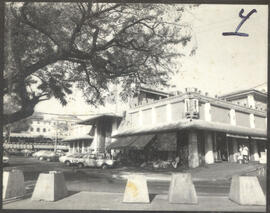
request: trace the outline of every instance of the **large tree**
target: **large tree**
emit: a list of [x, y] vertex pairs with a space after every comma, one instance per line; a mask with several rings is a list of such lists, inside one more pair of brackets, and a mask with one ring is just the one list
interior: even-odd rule
[[[86, 101], [90, 104], [102, 104], [109, 85], [120, 84], [123, 88], [122, 96], [123, 98], [142, 83], [150, 85], [167, 85], [170, 69], [171, 59], [181, 53], [173, 47], [178, 44], [185, 46], [191, 37], [186, 25], [181, 25], [181, 17], [184, 11], [184, 7], [173, 5], [151, 4], [103, 4], [90, 1], [83, 3], [7, 3], [5, 8], [4, 73], [4, 112], [6, 103], [18, 106], [11, 112], [4, 113], [3, 119], [4, 125], [30, 116], [34, 111], [34, 107], [40, 102], [55, 97], [64, 105], [67, 103], [66, 99], [67, 95], [72, 93], [72, 89], [76, 87], [82, 90]], [[165, 16], [173, 15], [173, 24], [168, 21]]]

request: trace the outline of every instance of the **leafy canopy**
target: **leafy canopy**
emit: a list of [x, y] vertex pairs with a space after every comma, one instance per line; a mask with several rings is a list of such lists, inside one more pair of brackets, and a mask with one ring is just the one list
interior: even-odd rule
[[[170, 66], [172, 58], [181, 55], [175, 47], [176, 43], [185, 46], [191, 37], [187, 26], [181, 24], [181, 17], [184, 11], [184, 7], [173, 5], [151, 4], [114, 4], [94, 3], [91, 1], [84, 3], [6, 3], [5, 20], [5, 51], [4, 92], [13, 102], [7, 101], [18, 105], [18, 109], [4, 115], [4, 124], [19, 120], [32, 114], [37, 103], [55, 97], [64, 105], [67, 104], [67, 95], [71, 93], [75, 86], [81, 90], [88, 104], [103, 104], [105, 95], [109, 89], [109, 85], [121, 84], [123, 90], [121, 94], [124, 99], [143, 83], [151, 86], [167, 85], [171, 71]], [[167, 17], [173, 13], [174, 24], [168, 23]]]

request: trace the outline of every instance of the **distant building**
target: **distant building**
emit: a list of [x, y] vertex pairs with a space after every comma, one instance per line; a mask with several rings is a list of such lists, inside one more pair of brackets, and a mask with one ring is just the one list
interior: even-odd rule
[[224, 95], [223, 94], [220, 98], [224, 99], [227, 101], [250, 108], [260, 110], [266, 111], [267, 109], [267, 93], [254, 89], [250, 89], [246, 90], [243, 90], [234, 92]]
[[[42, 149], [53, 150], [57, 148], [66, 150], [67, 148], [66, 144], [61, 144], [61, 139], [69, 135], [72, 128], [77, 122], [81, 120], [75, 116], [71, 115], [55, 115], [44, 113], [38, 112], [34, 112], [34, 114], [26, 119], [29, 126], [28, 130], [22, 132], [16, 133], [10, 132], [7, 146], [5, 143], [5, 148], [24, 149]], [[57, 147], [54, 146], [57, 145]]]
[[50, 137], [57, 137], [61, 138], [69, 135], [71, 130], [75, 124], [76, 123], [81, 120], [77, 117], [72, 115], [56, 115], [43, 113], [39, 112], [35, 112], [33, 115], [26, 119], [30, 120], [30, 126], [27, 132], [33, 135], [40, 135]]

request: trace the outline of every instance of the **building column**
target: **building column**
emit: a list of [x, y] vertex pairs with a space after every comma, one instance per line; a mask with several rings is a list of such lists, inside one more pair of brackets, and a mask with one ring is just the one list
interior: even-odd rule
[[167, 120], [167, 122], [170, 122], [172, 119], [172, 114], [171, 105], [169, 102], [166, 106]]
[[211, 104], [209, 103], [205, 103], [204, 107], [205, 115], [205, 121], [211, 121], [212, 120], [211, 115]]
[[250, 124], [250, 128], [255, 128], [255, 119], [254, 114], [250, 114], [249, 116]]
[[97, 133], [96, 140], [97, 138], [96, 145], [96, 149], [98, 153], [102, 153], [105, 152], [105, 124], [102, 120], [98, 120], [96, 124]]
[[189, 153], [188, 160], [188, 164], [190, 168], [195, 168], [199, 166], [199, 162], [198, 147], [198, 141], [197, 132], [193, 130], [190, 130], [188, 134], [188, 149]]
[[255, 109], [255, 102], [254, 95], [250, 94], [247, 96], [248, 107], [250, 107], [254, 109]]
[[82, 141], [82, 153], [85, 153], [85, 143], [86, 142]]
[[211, 132], [206, 131], [204, 135], [205, 139], [205, 162], [206, 164], [210, 164], [214, 163], [213, 145], [213, 140]]
[[138, 121], [139, 123], [139, 127], [142, 127], [143, 125], [143, 117], [142, 110], [139, 110], [139, 117]]
[[156, 112], [155, 107], [152, 107], [151, 113], [152, 119], [152, 124], [156, 124]]
[[232, 152], [234, 152], [230, 155], [229, 160], [231, 162], [237, 162], [238, 158], [237, 160], [238, 154], [238, 143], [236, 138], [232, 138], [231, 145], [232, 143]]
[[235, 111], [236, 110], [232, 109], [230, 111], [230, 124], [232, 125], [236, 125], [236, 116]]
[[251, 150], [250, 151], [250, 160], [253, 161], [258, 161], [260, 160], [259, 157], [257, 143], [254, 139], [249, 139], [251, 140], [250, 143]]
[[76, 142], [73, 142], [73, 151], [71, 152], [75, 153], [75, 148]]
[[218, 160], [217, 145], [217, 139], [216, 132], [214, 132], [213, 135], [213, 149], [214, 161]]

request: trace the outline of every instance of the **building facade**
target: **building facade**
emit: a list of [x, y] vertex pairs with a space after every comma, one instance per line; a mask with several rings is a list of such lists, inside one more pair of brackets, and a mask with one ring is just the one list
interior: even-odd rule
[[69, 115], [55, 115], [44, 113], [39, 112], [35, 112], [33, 115], [26, 119], [27, 125], [30, 125], [26, 131], [16, 132], [17, 133], [10, 132], [5, 142], [4, 147], [8, 149], [33, 149], [37, 150], [41, 149], [52, 150], [58, 149], [67, 150], [67, 145], [61, 142], [62, 138], [69, 136], [72, 129], [75, 125], [80, 119], [75, 116]]
[[63, 142], [67, 143], [69, 148], [69, 152], [74, 153], [105, 153], [105, 149], [114, 139], [111, 138], [111, 136], [117, 129], [120, 123], [122, 116], [112, 113], [102, 113], [94, 115], [87, 119], [83, 120], [79, 122], [75, 125], [71, 135], [63, 139]]
[[[112, 135], [118, 140], [109, 148], [129, 148], [136, 147], [136, 144], [140, 144], [140, 149], [145, 151], [145, 155], [150, 155], [150, 150], [156, 147], [155, 152], [164, 153], [155, 157], [160, 157], [164, 159], [173, 158], [177, 156], [181, 159], [181, 163], [185, 164], [192, 168], [197, 167], [203, 164], [208, 164], [223, 160], [236, 162], [240, 145], [248, 145], [250, 153], [250, 160], [259, 161], [260, 155], [265, 152], [267, 119], [266, 116], [266, 108], [257, 106], [266, 106], [267, 95], [263, 93], [255, 91], [238, 93], [238, 101], [235, 95], [232, 99], [232, 94], [228, 94], [220, 98], [213, 98], [202, 94], [195, 88], [187, 88], [184, 93], [138, 105], [131, 108], [127, 111], [116, 133]], [[144, 136], [149, 136], [147, 140]]]

